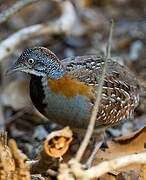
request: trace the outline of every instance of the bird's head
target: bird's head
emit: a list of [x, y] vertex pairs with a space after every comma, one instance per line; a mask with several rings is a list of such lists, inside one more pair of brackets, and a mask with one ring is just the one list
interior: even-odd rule
[[36, 47], [32, 48], [29, 48], [25, 50], [24, 51], [20, 56], [16, 62], [14, 64], [9, 71], [20, 71], [24, 72], [38, 76], [47, 77], [53, 79], [60, 79], [64, 74], [64, 69], [60, 61], [56, 55], [48, 49], [43, 47]]

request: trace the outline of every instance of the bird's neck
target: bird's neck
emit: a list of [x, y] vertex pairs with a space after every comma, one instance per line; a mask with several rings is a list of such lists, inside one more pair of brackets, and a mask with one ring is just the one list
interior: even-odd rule
[[30, 96], [33, 103], [39, 111], [43, 114], [44, 112], [44, 110], [46, 106], [47, 105], [43, 103], [45, 102], [43, 101], [45, 97], [44, 90], [43, 91], [42, 77], [40, 76], [31, 75], [30, 86]]

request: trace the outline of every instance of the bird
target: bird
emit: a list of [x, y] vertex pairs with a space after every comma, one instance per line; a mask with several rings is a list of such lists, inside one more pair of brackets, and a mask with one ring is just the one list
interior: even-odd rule
[[[39, 112], [52, 121], [63, 126], [69, 126], [75, 129], [86, 129], [88, 126], [92, 111], [98, 91], [98, 87], [104, 65], [105, 61], [103, 56], [93, 55], [70, 57], [60, 60], [52, 51], [44, 47], [32, 47], [24, 50], [20, 56], [12, 66], [9, 71], [19, 71], [24, 72], [30, 75], [30, 96], [33, 103]], [[107, 61], [107, 68], [102, 89], [102, 95], [95, 123], [95, 130], [104, 129], [115, 125], [133, 116], [134, 110], [138, 106], [140, 87], [139, 82], [126, 66], [124, 66], [115, 61], [110, 58]]]

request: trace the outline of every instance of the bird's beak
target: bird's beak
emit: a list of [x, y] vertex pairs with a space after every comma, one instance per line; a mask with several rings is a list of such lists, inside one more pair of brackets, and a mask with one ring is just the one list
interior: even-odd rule
[[15, 64], [11, 66], [5, 73], [7, 75], [8, 75], [16, 71], [20, 71], [21, 69], [22, 68]]

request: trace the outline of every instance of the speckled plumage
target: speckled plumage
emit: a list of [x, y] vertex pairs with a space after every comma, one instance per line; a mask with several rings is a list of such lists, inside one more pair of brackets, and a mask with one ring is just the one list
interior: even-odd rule
[[[104, 62], [102, 57], [95, 56], [89, 56], [71, 57], [64, 59], [61, 61], [50, 51], [48, 49], [41, 47], [37, 47], [29, 50], [24, 51], [24, 52], [17, 61], [14, 66], [14, 69], [24, 71], [33, 75], [30, 82], [30, 90], [31, 98], [36, 108], [48, 118], [56, 122], [65, 126], [68, 125], [74, 128], [87, 128], [91, 113], [94, 104], [97, 91], [98, 85], [101, 75]], [[122, 66], [113, 60], [109, 59], [107, 65], [107, 70], [103, 87], [102, 98], [95, 126], [96, 129], [114, 125], [123, 120], [126, 119], [132, 115], [134, 110], [138, 103], [139, 97], [139, 83], [126, 67]], [[34, 64], [29, 64], [28, 59], [34, 59]]]

